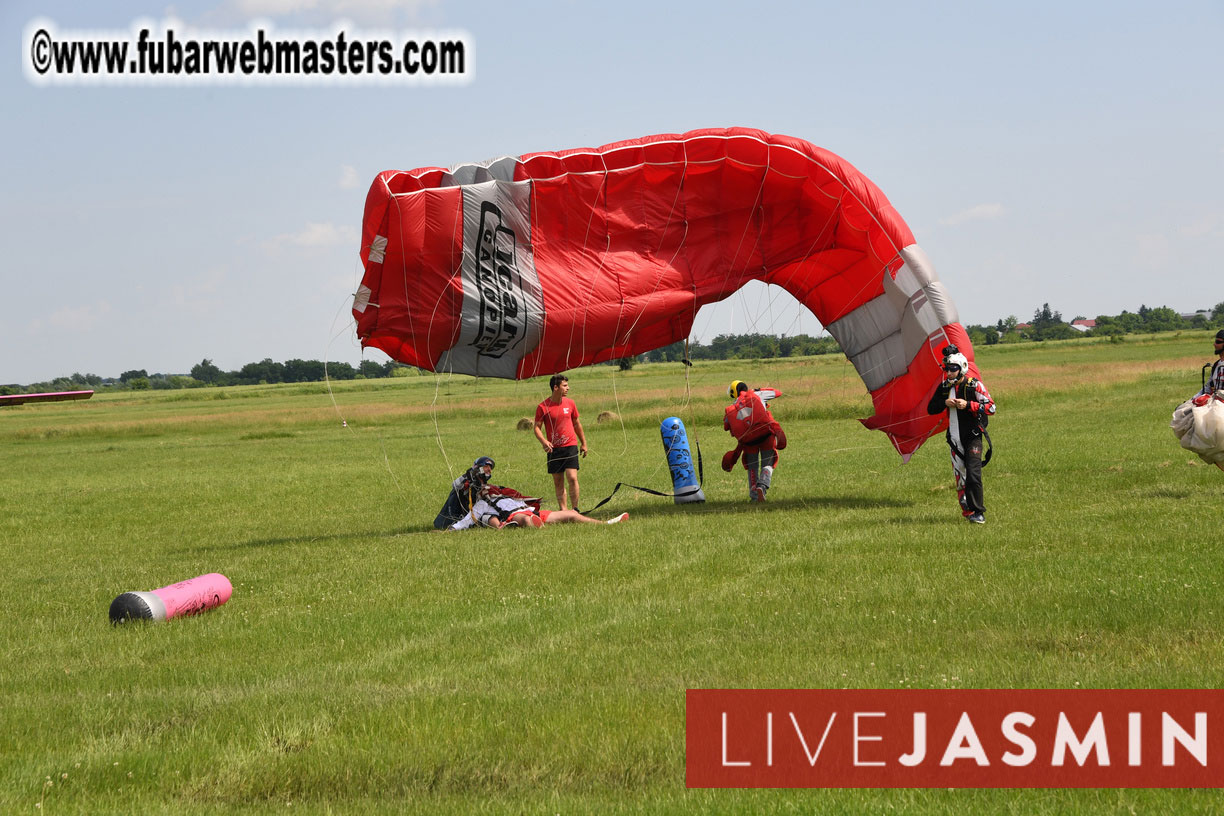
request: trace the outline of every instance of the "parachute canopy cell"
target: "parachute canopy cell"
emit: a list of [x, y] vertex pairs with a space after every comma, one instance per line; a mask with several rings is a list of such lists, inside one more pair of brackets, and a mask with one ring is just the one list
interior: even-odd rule
[[942, 377], [940, 349], [953, 342], [972, 360], [972, 349], [948, 295], [908, 227], [876, 185], [839, 156], [798, 139], [741, 127], [652, 136], [591, 148], [501, 158], [481, 163], [379, 173], [366, 196], [360, 255], [365, 271], [352, 306], [360, 342], [402, 362], [428, 370], [522, 379], [642, 353], [686, 338], [700, 306], [725, 299], [753, 279], [780, 286], [805, 305], [839, 343], [870, 391], [876, 413], [863, 424], [884, 431], [905, 458], [947, 420], [926, 415], [926, 402]]

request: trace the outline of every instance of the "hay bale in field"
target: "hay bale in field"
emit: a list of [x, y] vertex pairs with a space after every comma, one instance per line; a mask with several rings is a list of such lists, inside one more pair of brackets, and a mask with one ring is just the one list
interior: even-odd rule
[[601, 423], [618, 420], [619, 416], [615, 412], [609, 411], [602, 411], [597, 416], [597, 423]]
[[523, 417], [516, 422], [516, 430], [523, 431], [531, 430], [534, 424], [531, 418]]

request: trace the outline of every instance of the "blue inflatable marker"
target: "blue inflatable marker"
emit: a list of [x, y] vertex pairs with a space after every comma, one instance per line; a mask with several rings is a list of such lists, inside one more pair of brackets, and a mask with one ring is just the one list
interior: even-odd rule
[[705, 500], [691, 454], [685, 426], [678, 417], [669, 417], [661, 423], [661, 435], [673, 481], [674, 500], [677, 504], [701, 502]]

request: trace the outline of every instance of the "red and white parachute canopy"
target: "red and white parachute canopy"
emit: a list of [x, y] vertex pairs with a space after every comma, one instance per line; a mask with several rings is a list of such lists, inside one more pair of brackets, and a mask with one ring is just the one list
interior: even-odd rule
[[352, 305], [360, 341], [404, 363], [430, 370], [524, 379], [645, 352], [687, 338], [699, 306], [725, 299], [752, 279], [780, 285], [811, 310], [852, 361], [872, 396], [876, 415], [862, 422], [885, 433], [905, 458], [947, 420], [926, 415], [926, 404], [941, 373], [941, 348], [951, 341], [972, 360], [972, 349], [950, 298], [908, 227], [876, 186], [842, 158], [799, 139], [739, 127], [650, 136], [593, 148], [532, 154], [452, 167], [382, 172], [371, 185], [364, 211], [361, 257], [366, 271]]

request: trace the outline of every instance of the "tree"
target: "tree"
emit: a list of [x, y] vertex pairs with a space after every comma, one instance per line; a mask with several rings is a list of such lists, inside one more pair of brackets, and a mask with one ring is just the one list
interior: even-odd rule
[[317, 382], [324, 380], [324, 365], [319, 361], [313, 360], [309, 361], [298, 359], [291, 359], [284, 364], [284, 381], [292, 383], [303, 382]]
[[192, 367], [190, 373], [192, 378], [201, 382], [208, 384], [216, 384], [221, 375], [221, 370], [210, 360], [205, 358], [202, 362]]
[[1218, 303], [1212, 308], [1210, 318], [1212, 325], [1219, 326], [1224, 326], [1224, 302]]
[[1144, 329], [1149, 332], [1177, 331], [1185, 327], [1185, 323], [1179, 314], [1167, 306], [1149, 309], [1144, 317]]
[[[125, 384], [129, 384], [131, 380], [141, 378], [148, 379], [148, 374], [146, 370], [140, 369], [142, 370], [131, 370], [124, 372], [120, 375], [120, 381]], [[147, 381], [145, 387], [149, 387]]]
[[285, 365], [272, 361], [269, 357], [265, 359], [257, 363], [249, 363], [243, 366], [238, 375], [239, 382], [245, 384], [274, 383], [285, 381]]
[[[355, 379], [357, 375], [357, 371], [351, 364], [345, 363], [332, 363], [327, 365], [326, 370], [326, 376], [331, 379], [336, 380], [350, 380]], [[321, 381], [325, 378], [321, 375], [318, 379]], [[322, 367], [322, 363], [318, 364]]]
[[684, 341], [681, 340], [648, 353], [647, 358], [649, 362], [676, 362], [684, 360]]
[[970, 340], [974, 346], [985, 345], [993, 345], [999, 343], [999, 332], [993, 327], [977, 325], [970, 325], [965, 327]]
[[[1122, 333], [1135, 333], [1141, 331], [1143, 327], [1142, 319], [1141, 315], [1133, 313], [1124, 310], [1116, 319], [1118, 326], [1122, 329]], [[1141, 306], [1141, 312], [1146, 308]]]
[[1014, 314], [998, 321], [996, 328], [1001, 336], [1006, 336], [1014, 332], [1019, 322], [1018, 318]]
[[387, 376], [387, 368], [380, 364], [371, 360], [362, 360], [359, 366], [359, 372], [362, 377], [367, 378], [379, 378]]
[[1093, 336], [1104, 336], [1115, 337], [1120, 336], [1125, 333], [1125, 330], [1115, 317], [1106, 315], [1097, 315], [1095, 322], [1095, 327], [1087, 333]]
[[1049, 304], [1045, 303], [1041, 309], [1035, 312], [1028, 334], [1032, 339], [1040, 341], [1055, 339], [1066, 339], [1078, 336], [1077, 332], [1066, 323], [1064, 323], [1060, 312], [1051, 310]]

